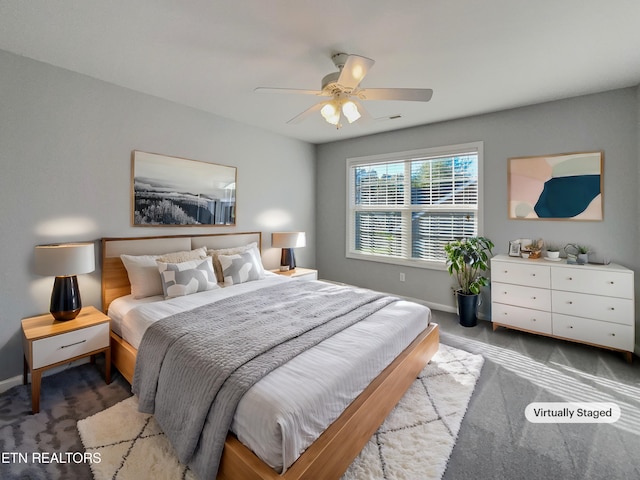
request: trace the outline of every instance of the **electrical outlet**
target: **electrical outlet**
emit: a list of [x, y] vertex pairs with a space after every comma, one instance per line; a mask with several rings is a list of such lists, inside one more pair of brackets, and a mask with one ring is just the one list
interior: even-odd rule
[[400, 282], [404, 282], [405, 280], [405, 273], [403, 272], [401, 272], [399, 276], [399, 278]]

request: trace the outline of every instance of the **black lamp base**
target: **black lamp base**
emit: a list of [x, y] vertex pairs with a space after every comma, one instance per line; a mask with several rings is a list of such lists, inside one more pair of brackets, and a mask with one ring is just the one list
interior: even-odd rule
[[290, 270], [294, 270], [296, 267], [294, 252], [294, 248], [282, 248], [281, 261], [281, 266], [288, 266]]
[[55, 277], [50, 306], [50, 312], [56, 320], [63, 321], [71, 320], [77, 317], [82, 307], [81, 303], [80, 292], [78, 286], [77, 276]]

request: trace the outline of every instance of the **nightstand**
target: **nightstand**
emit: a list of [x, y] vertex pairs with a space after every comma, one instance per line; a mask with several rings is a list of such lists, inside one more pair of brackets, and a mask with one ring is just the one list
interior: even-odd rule
[[27, 374], [31, 372], [32, 394], [32, 410], [34, 414], [39, 412], [40, 388], [42, 373], [46, 370], [90, 355], [92, 364], [95, 360], [95, 354], [105, 352], [105, 380], [108, 385], [111, 379], [110, 318], [92, 306], [82, 308], [80, 313], [75, 319], [67, 321], [56, 321], [51, 314], [46, 314], [23, 319], [22, 323], [24, 358], [23, 384], [27, 384]]
[[317, 270], [298, 267], [293, 270], [285, 271], [280, 271], [279, 269], [271, 270], [271, 272], [298, 280], [305, 281], [318, 280], [318, 274]]

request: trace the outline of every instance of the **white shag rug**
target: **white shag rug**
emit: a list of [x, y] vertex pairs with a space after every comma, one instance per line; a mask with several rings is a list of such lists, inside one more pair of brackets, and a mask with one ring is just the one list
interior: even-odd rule
[[[483, 357], [441, 344], [439, 350], [346, 472], [342, 480], [440, 479], [444, 472], [466, 410], [484, 361]], [[196, 480], [195, 474], [179, 463], [170, 444], [152, 416], [137, 412], [137, 397], [131, 397], [108, 409], [78, 422], [77, 426], [86, 452], [100, 452], [101, 462], [90, 464], [95, 480], [152, 478], [156, 480], [172, 480], [177, 479]]]

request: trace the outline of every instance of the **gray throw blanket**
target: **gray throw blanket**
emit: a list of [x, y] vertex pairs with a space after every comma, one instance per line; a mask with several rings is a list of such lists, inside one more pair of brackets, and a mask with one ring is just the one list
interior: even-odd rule
[[138, 351], [132, 391], [139, 397], [139, 410], [154, 415], [175, 449], [181, 462], [189, 465], [201, 479], [215, 478], [227, 434], [238, 403], [245, 392], [265, 375], [307, 349], [366, 317], [397, 299], [367, 290], [316, 282], [292, 281], [229, 298], [163, 319], [150, 326], [145, 333]]

